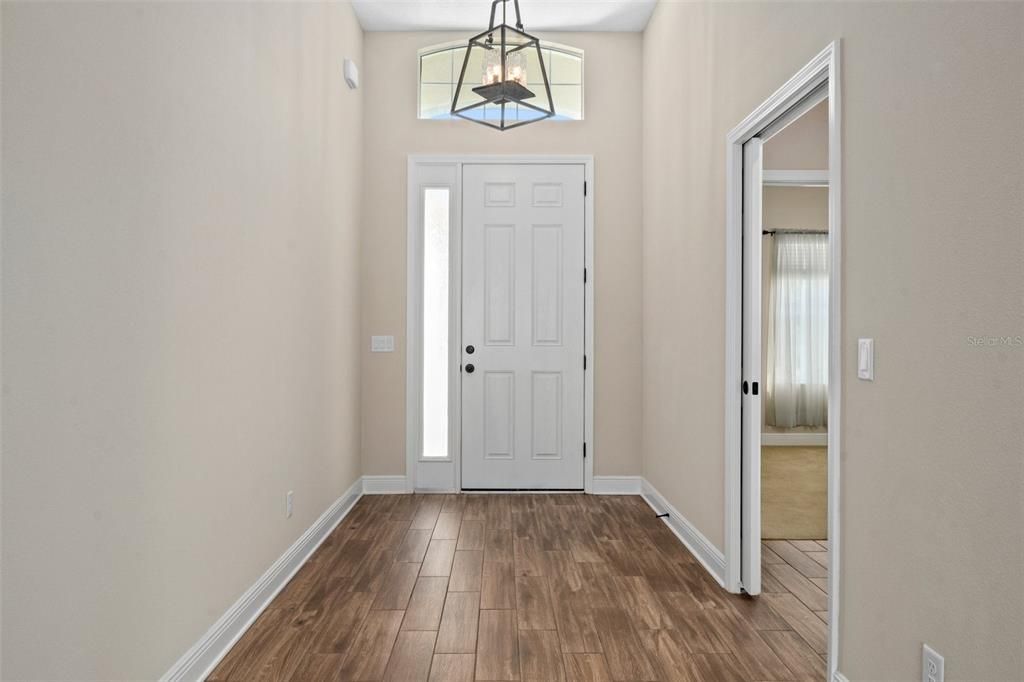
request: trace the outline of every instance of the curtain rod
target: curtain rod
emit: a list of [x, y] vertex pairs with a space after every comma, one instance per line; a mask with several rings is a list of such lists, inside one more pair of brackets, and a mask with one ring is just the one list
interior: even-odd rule
[[828, 235], [828, 230], [763, 230], [761, 235], [774, 235], [778, 233], [787, 234], [821, 234]]

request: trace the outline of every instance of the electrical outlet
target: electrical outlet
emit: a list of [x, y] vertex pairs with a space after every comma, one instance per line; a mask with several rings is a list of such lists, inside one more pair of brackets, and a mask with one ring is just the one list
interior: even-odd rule
[[286, 518], [291, 518], [293, 513], [293, 491], [288, 491], [286, 495]]
[[944, 658], [928, 645], [923, 643], [922, 656], [922, 682], [943, 682], [944, 678]]

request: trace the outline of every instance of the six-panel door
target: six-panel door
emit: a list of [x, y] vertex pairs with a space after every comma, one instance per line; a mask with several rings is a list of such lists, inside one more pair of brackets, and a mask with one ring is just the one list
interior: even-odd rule
[[522, 165], [466, 165], [463, 172], [462, 335], [462, 488], [467, 489], [582, 489], [584, 485], [583, 446], [584, 424], [584, 169], [582, 165]]

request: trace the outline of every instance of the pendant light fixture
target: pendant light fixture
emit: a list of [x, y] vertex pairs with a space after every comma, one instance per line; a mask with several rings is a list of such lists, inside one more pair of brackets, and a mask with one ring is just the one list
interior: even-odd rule
[[[492, 0], [489, 28], [469, 40], [451, 108], [453, 115], [501, 130], [505, 130], [549, 118], [555, 115], [550, 86], [538, 38], [524, 32], [517, 0]], [[506, 6], [511, 1], [514, 6], [516, 27], [506, 24]], [[495, 25], [497, 8], [501, 4], [501, 24]]]

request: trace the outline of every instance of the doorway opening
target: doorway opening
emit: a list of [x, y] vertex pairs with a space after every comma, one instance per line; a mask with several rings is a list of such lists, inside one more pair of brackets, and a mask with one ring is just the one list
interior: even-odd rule
[[727, 250], [726, 479], [726, 586], [735, 593], [785, 593], [794, 619], [811, 624], [804, 639], [817, 654], [828, 657], [830, 674], [837, 669], [839, 510], [840, 282], [841, 267], [839, 45], [832, 43], [727, 135]]
[[[827, 97], [763, 144], [761, 298], [761, 538], [768, 542], [795, 542], [807, 552], [822, 552], [827, 546], [828, 309], [828, 104]], [[822, 570], [809, 569], [806, 577], [814, 579], [828, 578]]]
[[423, 492], [543, 490], [591, 490], [593, 471], [593, 298], [593, 164], [592, 157], [503, 156], [430, 157], [414, 156], [409, 159], [408, 209], [407, 385], [406, 404], [407, 446], [406, 490]]

